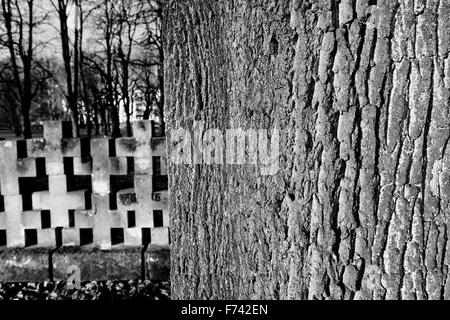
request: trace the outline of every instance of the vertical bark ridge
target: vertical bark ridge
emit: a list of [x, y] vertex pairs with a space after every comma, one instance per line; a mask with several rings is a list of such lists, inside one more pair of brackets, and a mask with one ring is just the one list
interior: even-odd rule
[[[165, 84], [168, 131], [181, 127], [192, 129], [195, 121], [203, 121], [203, 133], [207, 128], [280, 129], [280, 171], [274, 176], [264, 176], [252, 165], [169, 165], [172, 255], [172, 287], [175, 298], [330, 299], [441, 299], [450, 297], [448, 226], [450, 191], [450, 138], [449, 99], [450, 3], [440, 0], [377, 0], [375, 6], [364, 0], [318, 1], [309, 0], [172, 1], [166, 4]], [[176, 146], [168, 143], [169, 153]]]

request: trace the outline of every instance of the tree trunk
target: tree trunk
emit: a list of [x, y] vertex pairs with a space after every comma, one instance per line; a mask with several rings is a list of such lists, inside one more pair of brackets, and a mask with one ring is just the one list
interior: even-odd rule
[[23, 134], [25, 139], [29, 139], [32, 138], [32, 132], [30, 114], [32, 102], [32, 95], [31, 91], [32, 85], [31, 68], [32, 70], [31, 62], [31, 58], [23, 58], [24, 64], [23, 71], [24, 75], [23, 85], [22, 110], [23, 125], [24, 127]]
[[111, 123], [112, 127], [111, 133], [112, 137], [116, 138], [122, 136], [120, 128], [120, 121], [119, 116], [118, 105], [117, 104], [113, 102], [110, 106]]
[[10, 113], [12, 114], [10, 122], [15, 131], [16, 137], [21, 137], [23, 132], [23, 130], [21, 120], [21, 114], [18, 108], [13, 108], [12, 112]]
[[109, 133], [109, 121], [106, 110], [105, 106], [101, 106], [100, 114], [102, 127], [103, 135], [107, 136]]
[[23, 133], [24, 139], [28, 139], [32, 138], [32, 133], [30, 117], [30, 110], [31, 108], [30, 103], [22, 105], [22, 109], [23, 127]]
[[67, 1], [62, 0], [58, 0], [58, 5], [57, 10], [60, 23], [60, 31], [62, 54], [66, 76], [66, 97], [70, 112], [74, 138], [79, 136], [79, 122], [78, 99], [78, 61], [78, 29], [75, 33], [74, 58], [73, 62], [74, 76], [72, 74], [72, 53], [70, 47], [70, 41], [68, 23]]
[[128, 107], [125, 107], [126, 119], [126, 133], [128, 137], [132, 137], [132, 130], [131, 113], [129, 105]]
[[[450, 299], [449, 263], [450, 167], [450, 115], [448, 111], [450, 80], [449, 54], [450, 3], [446, 1], [327, 1], [323, 0], [287, 1], [193, 1], [168, 1], [165, 8], [165, 85], [168, 134], [181, 127], [191, 130], [192, 120], [203, 120], [205, 128], [280, 128], [280, 170], [273, 176], [263, 176], [252, 165], [179, 165], [169, 162], [172, 257], [171, 277], [173, 298], [338, 299]], [[172, 154], [177, 146], [170, 140], [167, 150]]]

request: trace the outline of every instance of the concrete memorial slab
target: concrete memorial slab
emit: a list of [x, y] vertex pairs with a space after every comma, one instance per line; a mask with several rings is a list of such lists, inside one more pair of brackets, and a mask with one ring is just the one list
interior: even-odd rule
[[[50, 249], [70, 247], [84, 257], [79, 263], [84, 265], [93, 259], [99, 259], [109, 265], [108, 259], [121, 256], [116, 252], [122, 248], [140, 248], [144, 245], [168, 247], [169, 243], [169, 216], [167, 200], [167, 190], [161, 190], [160, 181], [166, 179], [166, 137], [152, 137], [153, 124], [150, 120], [133, 122], [133, 136], [119, 139], [99, 138], [89, 140], [72, 137], [68, 123], [57, 121], [44, 122], [44, 133], [42, 138], [13, 141], [0, 141], [0, 253], [0, 265], [15, 268], [9, 253], [20, 254], [20, 249], [27, 248], [26, 255], [38, 264], [48, 260], [29, 250], [42, 250], [47, 253]], [[74, 262], [79, 258], [66, 256], [67, 252], [62, 255], [56, 251], [55, 267]], [[9, 270], [2, 273], [1, 281], [9, 277], [14, 277], [14, 271]], [[123, 265], [132, 263], [122, 256]], [[29, 272], [21, 278], [32, 280]], [[110, 258], [100, 258], [102, 251]], [[102, 273], [98, 270], [87, 277]]]

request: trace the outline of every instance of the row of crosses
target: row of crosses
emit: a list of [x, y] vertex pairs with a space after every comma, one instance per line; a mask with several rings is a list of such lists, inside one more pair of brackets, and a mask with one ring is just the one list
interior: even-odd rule
[[[159, 157], [158, 174], [166, 175], [166, 142], [165, 137], [153, 137], [152, 121], [137, 121], [133, 123], [133, 137], [113, 139], [107, 138], [94, 138], [89, 140], [77, 138], [67, 138], [63, 136], [65, 124], [59, 121], [44, 122], [44, 131], [43, 138], [25, 139], [26, 157], [18, 141], [0, 141], [0, 195], [3, 209], [0, 206], [0, 231], [6, 231], [6, 246], [11, 247], [27, 247], [27, 231], [31, 230], [36, 233], [37, 242], [32, 244], [41, 247], [54, 247], [58, 236], [56, 230], [60, 231], [62, 246], [79, 246], [84, 244], [81, 235], [83, 230], [90, 230], [92, 234], [92, 245], [102, 249], [107, 249], [114, 245], [112, 230], [122, 230], [120, 245], [128, 246], [142, 246], [144, 230], [150, 232], [151, 244], [169, 245], [169, 217], [167, 201], [167, 190], [158, 192], [156, 198], [153, 186], [154, 160]], [[48, 190], [33, 191], [31, 195], [31, 208], [24, 207], [25, 195], [21, 193], [21, 180], [29, 184], [39, 175], [37, 163], [39, 159], [45, 159], [45, 175], [48, 179]], [[65, 163], [71, 163], [72, 175], [90, 177], [91, 184], [80, 190], [68, 190], [69, 178]], [[132, 178], [134, 187], [120, 190], [112, 190], [111, 177], [130, 174], [130, 166], [133, 166]], [[154, 212], [162, 213], [162, 225], [155, 226]], [[42, 212], [49, 213], [50, 222], [43, 222]], [[117, 204], [114, 209], [110, 205], [112, 196]], [[129, 224], [130, 212], [133, 217], [133, 225]]]

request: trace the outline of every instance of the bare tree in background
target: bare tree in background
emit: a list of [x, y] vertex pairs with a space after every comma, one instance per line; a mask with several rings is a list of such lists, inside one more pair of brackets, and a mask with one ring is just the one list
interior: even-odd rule
[[[70, 117], [73, 123], [74, 135], [86, 134], [121, 136], [121, 125], [125, 125], [127, 135], [131, 135], [131, 122], [134, 117], [148, 119], [151, 114], [158, 115], [163, 125], [164, 119], [162, 106], [164, 102], [162, 62], [163, 52], [160, 28], [161, 22], [161, 7], [158, 1], [104, 0], [47, 0], [42, 8], [31, 0], [0, 0], [2, 5], [0, 23], [0, 49], [8, 53], [8, 64], [2, 64], [2, 72], [0, 78], [4, 88], [9, 88], [8, 98], [12, 97], [21, 113], [19, 118], [23, 119], [25, 137], [31, 137], [30, 109], [33, 105], [33, 100], [41, 102], [46, 100], [35, 99], [41, 87], [54, 95], [53, 99], [48, 99], [50, 111], [49, 117]], [[47, 27], [55, 28], [60, 35], [54, 39], [47, 38], [49, 47], [36, 53], [40, 56], [35, 58], [36, 47], [44, 40], [35, 40], [33, 33], [40, 32], [37, 28], [45, 20]], [[47, 21], [36, 12], [43, 9], [50, 16]], [[3, 111], [9, 120], [15, 113]], [[49, 54], [51, 63], [43, 63]], [[50, 78], [54, 82], [50, 87], [46, 81]], [[63, 110], [65, 101], [70, 112]], [[140, 102], [136, 104], [135, 99], [144, 100], [145, 104]], [[75, 15], [75, 28], [71, 27]], [[50, 5], [55, 10], [47, 10]], [[54, 108], [63, 109], [62, 113]]]
[[103, 38], [100, 42], [104, 48], [104, 53], [106, 57], [105, 62], [105, 66], [106, 72], [101, 72], [104, 76], [106, 85], [106, 96], [112, 124], [112, 130], [111, 135], [114, 137], [121, 137], [119, 113], [119, 106], [117, 102], [116, 95], [117, 91], [115, 91], [114, 80], [114, 36], [117, 26], [114, 20], [114, 11], [115, 9], [113, 1], [109, 0], [103, 0], [103, 9], [102, 7], [103, 14], [99, 20], [99, 28], [102, 28], [103, 32]]
[[99, 135], [101, 131], [105, 135], [109, 135], [110, 127], [107, 115], [110, 110], [109, 106], [111, 101], [108, 97], [108, 88], [107, 81], [108, 77], [107, 73], [103, 70], [102, 65], [98, 62], [99, 58], [96, 54], [83, 54], [83, 73], [82, 77], [84, 82], [84, 100], [89, 100], [92, 104], [92, 118], [95, 128], [95, 134]]
[[[111, 116], [113, 131], [119, 128], [119, 108], [123, 108], [126, 119], [126, 127], [127, 135], [131, 135], [131, 119], [135, 111], [133, 100], [135, 95], [138, 90], [144, 94], [147, 108], [144, 117], [148, 118], [152, 104], [156, 101], [161, 102], [162, 93], [157, 89], [159, 80], [157, 73], [160, 65], [159, 57], [162, 56], [162, 47], [160, 33], [160, 8], [156, 2], [150, 1], [137, 2], [128, 0], [122, 0], [114, 3], [108, 0], [104, 0], [95, 10], [94, 19], [96, 28], [102, 31], [101, 37], [96, 38], [96, 42], [102, 49], [95, 54], [87, 56], [84, 63], [94, 70], [102, 77], [102, 82], [105, 86], [103, 89], [108, 105], [107, 111]], [[100, 92], [97, 85], [95, 91]], [[113, 136], [118, 134], [113, 132]]]
[[[65, 93], [71, 113], [72, 122], [75, 136], [79, 136], [79, 118], [78, 101], [79, 79], [79, 54], [80, 50], [79, 45], [79, 28], [78, 24], [80, 19], [76, 17], [77, 25], [75, 29], [74, 41], [74, 45], [72, 46], [70, 38], [68, 23], [68, 5], [72, 3], [72, 0], [51, 0], [50, 2], [58, 14], [60, 30], [60, 35], [64, 65], [66, 76], [66, 91]], [[79, 14], [80, 0], [73, 0], [77, 14]]]
[[22, 127], [20, 109], [17, 99], [18, 99], [16, 91], [11, 89], [16, 87], [15, 86], [16, 83], [8, 64], [4, 63], [0, 67], [0, 110], [2, 114], [2, 118], [0, 120], [7, 121], [8, 125], [13, 128], [16, 135], [19, 138], [22, 134]]
[[[9, 59], [13, 77], [15, 84], [10, 93], [18, 103], [20, 105], [23, 124], [23, 134], [26, 139], [32, 137], [30, 114], [33, 96], [35, 97], [40, 87], [46, 80], [47, 76], [40, 79], [33, 78], [33, 69], [38, 68], [38, 65], [34, 63], [34, 51], [37, 45], [34, 41], [34, 29], [47, 18], [46, 16], [35, 18], [35, 5], [33, 0], [1, 0], [2, 18], [4, 24], [0, 24], [0, 30], [2, 30], [2, 34], [0, 34], [0, 45], [6, 47], [9, 53]], [[4, 83], [8, 86], [11, 82], [7, 81]]]
[[132, 135], [131, 120], [132, 112], [133, 114], [132, 103], [133, 89], [131, 85], [131, 74], [132, 55], [136, 40], [136, 34], [140, 24], [143, 6], [143, 2], [137, 2], [130, 0], [120, 0], [120, 1], [116, 10], [116, 15], [115, 19], [118, 25], [116, 37], [117, 37], [117, 62], [119, 65], [116, 69], [117, 71], [121, 97], [121, 101], [123, 105], [126, 117], [126, 129], [128, 137]]
[[[140, 43], [145, 57], [138, 62], [141, 66], [141, 87], [145, 97], [146, 107], [144, 114], [144, 118], [148, 118], [150, 114], [152, 106], [156, 103], [158, 110], [158, 116], [160, 119], [161, 128], [163, 133], [165, 132], [164, 109], [164, 59], [163, 36], [161, 31], [162, 25], [162, 18], [163, 0], [147, 0], [143, 16], [143, 21], [146, 31], [143, 38]], [[156, 68], [156, 73], [157, 81], [154, 81], [154, 71]]]

